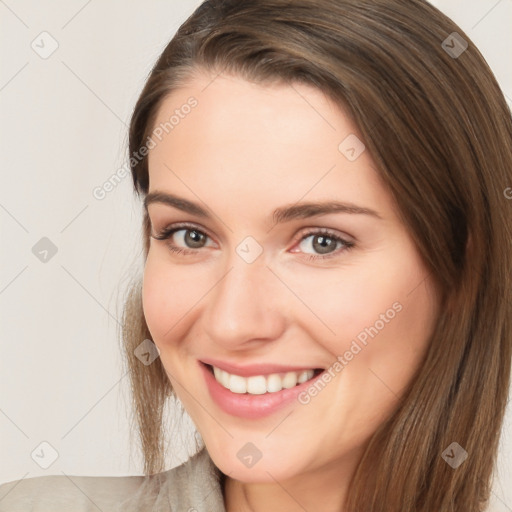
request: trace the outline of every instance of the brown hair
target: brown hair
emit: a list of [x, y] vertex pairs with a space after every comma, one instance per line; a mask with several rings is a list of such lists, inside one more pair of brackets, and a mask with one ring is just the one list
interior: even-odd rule
[[[375, 431], [350, 485], [345, 511], [385, 512], [474, 512], [486, 509], [509, 388], [512, 355], [511, 250], [512, 202], [506, 200], [505, 188], [512, 185], [512, 126], [510, 113], [495, 78], [479, 51], [457, 25], [424, 0], [211, 0], [202, 4], [179, 29], [156, 63], [134, 109], [129, 136], [129, 154], [134, 155], [150, 136], [158, 108], [169, 93], [186, 84], [196, 70], [230, 73], [261, 84], [302, 82], [316, 87], [350, 112], [384, 181], [396, 201], [400, 215], [442, 294], [442, 308], [425, 358], [392, 415]], [[172, 390], [160, 359], [145, 367], [132, 353], [143, 339], [151, 337], [142, 313], [140, 280], [131, 289], [125, 305], [122, 334], [132, 385], [134, 405], [147, 474], [163, 470], [162, 412]], [[146, 195], [149, 184], [147, 157], [131, 160], [135, 192]], [[441, 454], [455, 441], [470, 454], [456, 470], [446, 463]], [[144, 256], [148, 256], [149, 220], [144, 212]], [[469, 43], [460, 55], [449, 48], [464, 49], [456, 39]]]

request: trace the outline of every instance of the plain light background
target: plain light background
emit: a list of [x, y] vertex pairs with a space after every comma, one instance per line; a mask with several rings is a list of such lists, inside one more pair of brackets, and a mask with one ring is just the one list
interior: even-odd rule
[[[123, 371], [117, 330], [127, 278], [142, 271], [141, 228], [141, 205], [134, 195], [129, 175], [100, 201], [92, 193], [126, 163], [127, 126], [133, 106], [154, 61], [182, 23], [201, 2], [197, 0], [154, 0], [147, 2], [112, 0], [51, 1], [43, 2], [0, 0], [0, 139], [2, 184], [0, 191], [1, 252], [0, 267], [0, 482], [47, 474], [96, 475], [142, 474], [142, 457], [129, 438], [129, 378]], [[485, 56], [512, 106], [512, 0], [438, 0], [433, 3], [461, 26]], [[493, 512], [512, 511], [512, 412], [509, 406], [501, 444], [498, 479], [494, 488]], [[45, 236], [58, 251], [44, 263], [33, 253], [33, 247]], [[167, 458], [169, 468], [185, 460], [188, 453], [186, 448]], [[192, 443], [193, 429], [187, 419], [188, 433], [175, 444]], [[54, 448], [56, 459], [46, 470], [35, 462], [50, 463]], [[59, 44], [50, 56], [43, 54]]]

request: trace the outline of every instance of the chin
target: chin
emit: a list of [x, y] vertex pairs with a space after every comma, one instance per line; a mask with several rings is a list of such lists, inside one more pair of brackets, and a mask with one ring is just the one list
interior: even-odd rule
[[[267, 455], [261, 453], [261, 458], [250, 460], [250, 449], [238, 454], [233, 451], [232, 456], [225, 450], [218, 452], [214, 449], [210, 449], [207, 444], [208, 451], [215, 465], [226, 475], [241, 482], [250, 483], [275, 483], [276, 480], [281, 481], [291, 478], [297, 475], [298, 465], [294, 464], [294, 460], [282, 453], [277, 452]], [[258, 456], [255, 451], [254, 457]]]

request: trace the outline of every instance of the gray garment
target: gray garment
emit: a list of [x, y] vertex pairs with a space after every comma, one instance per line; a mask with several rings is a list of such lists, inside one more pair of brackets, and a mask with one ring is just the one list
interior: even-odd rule
[[13, 481], [0, 485], [0, 512], [165, 512], [226, 512], [223, 500], [221, 483], [222, 473], [213, 463], [206, 449], [204, 448], [183, 464], [168, 471], [146, 476], [109, 476], [105, 477], [53, 475], [34, 477]]

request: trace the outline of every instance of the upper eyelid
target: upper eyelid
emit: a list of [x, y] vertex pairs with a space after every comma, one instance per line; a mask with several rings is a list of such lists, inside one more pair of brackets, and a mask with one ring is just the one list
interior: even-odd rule
[[[189, 223], [185, 222], [183, 223], [177, 222], [179, 223], [175, 223], [165, 224], [161, 229], [157, 230], [157, 234], [163, 232], [169, 231], [173, 234], [178, 231], [183, 230], [195, 230], [199, 231], [207, 236], [214, 241], [214, 238], [207, 229], [201, 226], [194, 223]], [[153, 228], [152, 224], [150, 228]]]
[[[357, 243], [357, 238], [347, 233], [342, 233], [340, 234], [338, 229], [319, 226], [318, 225], [314, 226], [307, 226], [300, 229], [310, 229], [327, 230], [339, 237], [353, 243]], [[193, 221], [188, 222], [184, 221], [182, 222], [176, 222], [177, 225], [183, 224], [192, 226], [202, 231], [210, 237], [210, 238], [215, 239], [211, 234], [209, 230], [200, 224]], [[146, 214], [150, 223], [150, 227], [153, 228], [153, 222], [148, 208]], [[164, 230], [173, 225], [175, 223], [167, 223], [160, 231]], [[228, 228], [230, 231], [232, 230]]]

